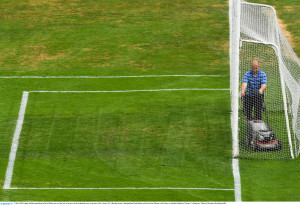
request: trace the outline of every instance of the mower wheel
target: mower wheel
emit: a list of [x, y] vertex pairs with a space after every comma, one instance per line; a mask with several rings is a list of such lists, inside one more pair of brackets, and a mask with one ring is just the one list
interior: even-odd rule
[[253, 139], [251, 139], [250, 144], [250, 148], [254, 151], [258, 151], [257, 140]]
[[282, 143], [279, 139], [278, 141], [278, 145], [277, 149], [279, 152], [282, 148]]

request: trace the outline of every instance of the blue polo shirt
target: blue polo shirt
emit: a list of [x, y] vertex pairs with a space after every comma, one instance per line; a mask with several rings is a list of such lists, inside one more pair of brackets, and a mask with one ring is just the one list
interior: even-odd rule
[[[259, 88], [260, 90], [262, 84], [267, 84], [267, 77], [265, 73], [263, 71], [259, 70], [258, 69], [258, 73], [256, 77], [253, 74], [252, 70], [251, 70], [246, 73], [245, 74], [243, 78], [243, 83], [247, 83], [247, 91], [259, 91]], [[251, 96], [255, 95], [258, 95], [258, 93], [248, 93], [246, 94]]]

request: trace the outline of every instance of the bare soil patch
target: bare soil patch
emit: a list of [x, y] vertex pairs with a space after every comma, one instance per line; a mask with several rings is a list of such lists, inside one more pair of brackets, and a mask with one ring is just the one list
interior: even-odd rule
[[287, 24], [284, 23], [283, 20], [282, 20], [278, 18], [277, 19], [278, 23], [283, 33], [292, 47], [295, 48], [295, 44], [293, 36], [287, 29]]

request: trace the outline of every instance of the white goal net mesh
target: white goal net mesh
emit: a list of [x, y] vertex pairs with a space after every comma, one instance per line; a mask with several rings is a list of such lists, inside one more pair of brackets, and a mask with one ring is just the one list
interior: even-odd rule
[[[243, 82], [247, 82], [247, 88], [245, 91], [245, 97], [241, 97], [239, 101], [239, 115], [238, 130], [239, 156], [248, 158], [271, 159], [293, 158], [299, 156], [300, 126], [300, 62], [281, 30], [278, 24], [275, 10], [269, 6], [242, 2], [240, 16], [240, 39], [239, 62], [239, 86], [240, 91]], [[253, 78], [261, 78], [260, 84], [264, 79], [263, 72], [267, 77], [267, 86], [263, 95], [259, 95], [257, 87], [261, 88], [261, 84], [257, 85]], [[253, 65], [257, 62], [259, 65], [259, 72], [256, 77]]]

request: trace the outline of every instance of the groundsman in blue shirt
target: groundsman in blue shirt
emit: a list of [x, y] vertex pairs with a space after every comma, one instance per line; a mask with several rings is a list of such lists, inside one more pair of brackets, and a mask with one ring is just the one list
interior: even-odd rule
[[259, 70], [260, 66], [258, 62], [259, 61], [253, 60], [251, 64], [251, 70], [250, 70], [244, 75], [241, 90], [241, 96], [244, 97], [243, 109], [245, 116], [248, 120], [253, 120], [252, 111], [252, 110], [254, 106], [254, 110], [255, 120], [261, 120], [262, 118], [261, 113], [262, 105], [262, 101], [264, 97], [264, 92], [267, 86], [267, 77], [265, 73], [263, 71]]

